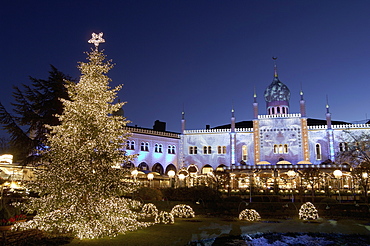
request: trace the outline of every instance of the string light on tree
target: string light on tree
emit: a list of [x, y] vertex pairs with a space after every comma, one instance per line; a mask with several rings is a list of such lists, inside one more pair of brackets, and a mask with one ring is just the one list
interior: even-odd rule
[[95, 45], [96, 49], [98, 49], [98, 45], [99, 47], [100, 43], [104, 43], [106, 41], [102, 38], [103, 34], [102, 32], [98, 33], [100, 34], [92, 33], [92, 38], [87, 42], [89, 43], [93, 43]]
[[106, 57], [98, 48], [99, 44], [104, 42], [103, 33], [99, 34], [93, 34], [89, 42], [94, 44], [96, 49], [86, 53], [88, 61], [79, 63], [81, 75], [78, 83], [68, 83], [67, 88], [70, 100], [61, 100], [65, 109], [62, 114], [56, 116], [61, 124], [57, 126], [49, 126], [50, 133], [47, 137], [47, 147], [43, 167], [37, 170], [37, 179], [29, 185], [29, 189], [38, 193], [40, 197], [31, 197], [24, 208], [28, 213], [38, 212], [32, 221], [16, 224], [16, 229], [38, 229], [51, 232], [68, 232], [79, 238], [95, 238], [115, 235], [151, 225], [152, 223], [137, 221], [139, 215], [136, 211], [142, 206], [138, 201], [119, 197], [123, 193], [131, 193], [136, 190], [136, 182], [132, 182], [129, 178], [130, 174], [121, 169], [113, 168], [118, 163], [129, 163], [134, 157], [121, 150], [131, 133], [124, 129], [128, 121], [123, 117], [114, 114], [126, 103], [114, 103], [121, 85], [111, 89], [109, 85], [110, 79], [107, 74], [113, 66], [110, 61], [105, 61]]

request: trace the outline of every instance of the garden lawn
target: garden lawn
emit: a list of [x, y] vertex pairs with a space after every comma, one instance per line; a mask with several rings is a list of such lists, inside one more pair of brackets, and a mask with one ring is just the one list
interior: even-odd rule
[[283, 220], [270, 220], [272, 221], [263, 220], [259, 222], [252, 222], [240, 221], [236, 219], [222, 219], [213, 217], [197, 216], [194, 218], [175, 218], [175, 224], [169, 225], [157, 224], [150, 227], [120, 235], [114, 238], [108, 238], [89, 240], [81, 240], [75, 239], [67, 245], [107, 245], [111, 246], [118, 245], [148, 245], [152, 246], [161, 245], [185, 245], [191, 242], [228, 235], [233, 235], [263, 233], [276, 232], [280, 233], [291, 232], [308, 232], [331, 233], [356, 234], [366, 235], [370, 236], [370, 221], [340, 220], [337, 221], [333, 220], [320, 219], [316, 222], [306, 222], [297, 219]]

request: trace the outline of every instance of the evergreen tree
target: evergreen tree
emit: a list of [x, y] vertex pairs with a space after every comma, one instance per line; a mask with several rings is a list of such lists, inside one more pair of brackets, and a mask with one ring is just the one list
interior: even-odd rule
[[60, 123], [54, 115], [61, 114], [63, 110], [63, 105], [58, 98], [68, 98], [67, 90], [65, 84], [72, 79], [64, 74], [51, 65], [51, 69], [47, 80], [30, 77], [31, 82], [31, 86], [22, 84], [22, 88], [15, 86], [13, 96], [16, 100], [12, 104], [15, 115], [10, 114], [0, 102], [0, 123], [3, 127], [10, 135], [10, 142], [9, 140], [10, 149], [13, 154], [15, 159], [25, 163], [34, 162], [38, 160], [36, 153], [36, 149], [42, 149], [45, 143], [46, 137], [45, 133], [47, 132], [45, 125], [56, 125]]
[[110, 80], [106, 75], [113, 66], [110, 61], [105, 61], [105, 55], [96, 48], [88, 53], [88, 63], [80, 63], [79, 68], [82, 74], [79, 83], [67, 85], [70, 100], [63, 99], [64, 112], [57, 116], [62, 124], [55, 126], [50, 126], [51, 131], [48, 137], [48, 145], [49, 149], [46, 155], [48, 161], [44, 168], [37, 173], [37, 181], [29, 187], [40, 194], [40, 198], [31, 198], [26, 207], [30, 212], [37, 211], [37, 216], [31, 221], [15, 225], [19, 228], [36, 228], [48, 231], [69, 232], [80, 238], [93, 238], [105, 236], [112, 236], [149, 224], [136, 221], [137, 215], [132, 209], [138, 208], [139, 202], [117, 197], [124, 192], [133, 192], [134, 186], [124, 178], [128, 175], [121, 169], [115, 168], [119, 164], [129, 161], [132, 157], [127, 155], [122, 149], [130, 133], [123, 128], [128, 121], [123, 117], [112, 114], [122, 107], [125, 103], [113, 103], [121, 86], [112, 89], [108, 86]]

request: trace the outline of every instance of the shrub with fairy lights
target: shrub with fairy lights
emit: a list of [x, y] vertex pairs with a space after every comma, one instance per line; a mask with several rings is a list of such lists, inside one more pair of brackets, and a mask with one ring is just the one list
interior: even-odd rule
[[299, 211], [299, 218], [305, 220], [314, 220], [319, 218], [318, 212], [317, 210], [313, 204], [309, 202], [305, 202], [301, 207]]
[[246, 209], [242, 211], [241, 211], [239, 215], [239, 220], [254, 221], [259, 221], [261, 218], [259, 214], [256, 210], [252, 209]]
[[147, 226], [152, 224], [138, 221], [137, 202], [126, 198], [118, 198], [121, 193], [131, 193], [136, 190], [136, 183], [131, 182], [125, 170], [121, 169], [117, 163], [129, 163], [135, 156], [129, 155], [122, 147], [131, 134], [128, 129], [124, 127], [128, 122], [123, 116], [116, 114], [125, 103], [120, 102], [114, 103], [121, 86], [111, 88], [109, 84], [111, 80], [107, 75], [113, 65], [98, 48], [99, 44], [104, 41], [102, 37], [103, 33], [97, 34], [93, 33], [90, 43], [94, 43], [95, 48], [86, 53], [88, 62], [79, 62], [79, 68], [81, 75], [78, 83], [68, 83], [67, 89], [70, 100], [61, 99], [64, 109], [63, 113], [56, 116], [61, 124], [56, 126], [48, 126], [51, 134], [47, 134], [47, 139], [43, 163], [36, 171], [36, 180], [27, 184], [28, 188], [37, 193], [40, 197], [30, 197], [22, 210], [32, 213], [36, 212], [36, 216], [30, 221], [16, 224], [14, 229], [38, 229], [50, 232], [69, 233], [80, 239], [87, 238], [110, 237]]
[[165, 211], [160, 211], [160, 212], [156, 214], [155, 221], [155, 223], [170, 224], [174, 224], [174, 218], [173, 214]]
[[149, 204], [144, 204], [141, 211], [141, 217], [145, 218], [146, 217], [154, 217], [158, 214], [158, 210], [156, 206], [152, 203], [147, 203]]
[[186, 218], [190, 218], [195, 217], [195, 214], [191, 206], [184, 204], [181, 204], [174, 206], [171, 211], [171, 215], [172, 213], [174, 217]]

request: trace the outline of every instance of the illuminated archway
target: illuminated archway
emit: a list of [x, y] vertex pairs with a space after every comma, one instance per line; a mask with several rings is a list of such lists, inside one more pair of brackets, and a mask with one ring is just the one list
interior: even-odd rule
[[149, 166], [144, 162], [141, 162], [138, 166], [138, 170], [141, 171], [148, 171], [149, 170]]
[[205, 165], [204, 165], [201, 172], [202, 174], [206, 174], [212, 172], [213, 172], [213, 167], [211, 165], [207, 164]]
[[173, 164], [169, 164], [166, 168], [165, 172], [167, 175], [170, 170], [176, 171], [175, 172], [176, 174], [177, 170], [176, 168]]
[[152, 171], [155, 172], [160, 173], [158, 174], [163, 175], [164, 171], [164, 170], [163, 166], [159, 163], [157, 163], [152, 167]]

